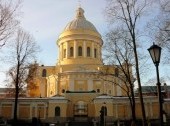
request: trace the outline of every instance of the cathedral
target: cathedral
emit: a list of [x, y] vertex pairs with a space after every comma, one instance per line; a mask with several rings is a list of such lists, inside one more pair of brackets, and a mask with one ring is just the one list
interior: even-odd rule
[[[36, 83], [34, 90], [30, 89], [29, 94], [30, 97], [51, 97], [55, 95], [64, 95], [69, 92], [87, 92], [94, 91], [100, 94], [108, 94], [114, 96], [121, 96], [123, 95], [122, 91], [119, 87], [104, 81], [100, 79], [97, 75], [104, 69], [110, 69], [112, 67], [112, 72], [118, 72], [118, 68], [113, 66], [103, 65], [102, 57], [102, 53], [101, 51], [103, 43], [101, 36], [93, 24], [87, 20], [84, 15], [84, 10], [81, 8], [77, 8], [76, 15], [74, 19], [66, 25], [63, 32], [60, 35], [57, 41], [57, 45], [59, 49], [59, 58], [57, 62], [56, 66], [38, 66], [37, 73], [35, 77]], [[115, 81], [119, 81], [117, 78], [111, 78]], [[107, 85], [107, 88], [104, 86]], [[122, 83], [118, 82], [116, 83]], [[37, 65], [39, 64], [34, 64]], [[37, 66], [32, 66], [35, 67]]]
[[[101, 36], [94, 25], [89, 21], [85, 18], [84, 11], [81, 7], [78, 7], [75, 16], [73, 20], [68, 23], [62, 32], [59, 36], [56, 43], [59, 49], [57, 62], [55, 66], [48, 66], [40, 65], [37, 63], [31, 66], [30, 71], [29, 71], [32, 76], [28, 79], [27, 98], [19, 98], [18, 105], [18, 119], [31, 119], [35, 116], [45, 122], [60, 123], [66, 122], [75, 119], [79, 120], [80, 119], [88, 120], [100, 122], [100, 111], [103, 105], [105, 108], [105, 121], [108, 123], [113, 123], [118, 120], [130, 120], [132, 117], [130, 103], [126, 93], [121, 87], [124, 87], [124, 82], [117, 77], [121, 73], [119, 70], [119, 66], [115, 65], [104, 65], [102, 58], [102, 49], [103, 41]], [[159, 119], [159, 113], [158, 109], [159, 107], [158, 100], [156, 96], [149, 96], [144, 98], [145, 107], [146, 113], [147, 118], [152, 119]], [[14, 99], [8, 98], [10, 99], [2, 99], [0, 103], [0, 116], [3, 116], [9, 119], [13, 117], [13, 113]], [[138, 97], [136, 97], [136, 115], [138, 119], [142, 119], [142, 114], [141, 110], [140, 101]], [[107, 70], [117, 76], [109, 77], [100, 78], [100, 73]], [[165, 103], [164, 104], [164, 109], [168, 112], [170, 112], [170, 101]], [[114, 84], [109, 81], [105, 80], [111, 80]]]

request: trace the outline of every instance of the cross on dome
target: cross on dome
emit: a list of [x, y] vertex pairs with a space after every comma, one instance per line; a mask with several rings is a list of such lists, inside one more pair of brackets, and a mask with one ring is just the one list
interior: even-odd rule
[[85, 20], [84, 14], [84, 10], [80, 7], [76, 10], [77, 14], [76, 12], [76, 18], [84, 18]]

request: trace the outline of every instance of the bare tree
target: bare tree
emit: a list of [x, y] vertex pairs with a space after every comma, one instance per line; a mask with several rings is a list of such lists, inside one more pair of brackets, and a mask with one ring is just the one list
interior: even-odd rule
[[164, 53], [163, 58], [164, 63], [168, 63], [169, 65], [170, 61], [169, 63], [170, 57], [169, 59], [170, 49], [170, 1], [168, 0], [160, 0], [160, 10], [159, 14], [156, 18], [154, 22], [156, 22], [151, 26], [153, 26], [155, 33], [154, 31], [155, 35], [155, 39], [157, 40], [155, 40], [157, 44], [164, 48], [164, 52], [162, 53]]
[[155, 43], [163, 48], [162, 53], [162, 57], [161, 59], [164, 64], [170, 63], [169, 61], [170, 61], [169, 55], [170, 53], [170, 1], [168, 0], [159, 0], [154, 2], [157, 7], [156, 13], [157, 13], [148, 24], [147, 27], [149, 31], [149, 35], [153, 37], [152, 38]]
[[[112, 63], [117, 64], [117, 68], [115, 68], [115, 73], [108, 73], [107, 71], [104, 73], [102, 73], [106, 76], [112, 76], [116, 77], [123, 82], [123, 86], [122, 84], [115, 83], [114, 81], [109, 81], [115, 85], [119, 86], [126, 94], [128, 96], [130, 103], [132, 115], [132, 124], [135, 124], [136, 120], [135, 110], [135, 106], [134, 87], [134, 79], [132, 71], [132, 67], [134, 67], [134, 60], [132, 44], [130, 38], [129, 34], [126, 32], [121, 32], [124, 31], [123, 28], [118, 28], [114, 30], [112, 30], [106, 34], [106, 42], [104, 45], [105, 53], [105, 57], [112, 61], [107, 61], [112, 64]], [[108, 81], [110, 80], [106, 80], [104, 81]]]
[[140, 72], [139, 65], [139, 53], [138, 48], [140, 44], [138, 43], [139, 41], [139, 34], [140, 30], [139, 26], [140, 20], [141, 19], [144, 12], [146, 11], [149, 4], [147, 0], [139, 0], [141, 1], [133, 0], [108, 0], [108, 4], [106, 10], [107, 16], [109, 20], [113, 27], [111, 28], [121, 27], [119, 26], [123, 27], [123, 32], [127, 32], [127, 33], [129, 36], [129, 46], [130, 44], [132, 51], [133, 49], [132, 54], [134, 58], [135, 70], [137, 82], [138, 83], [139, 93], [141, 106], [143, 121], [143, 125], [145, 126], [147, 125], [145, 111], [142, 93], [141, 84]]
[[17, 21], [16, 19], [17, 13], [18, 8], [19, 10], [19, 6], [21, 2], [20, 0], [16, 1], [14, 5], [14, 2], [11, 0], [0, 0], [0, 48], [5, 45], [8, 39], [13, 35], [15, 30], [19, 23], [18, 19]]
[[16, 37], [14, 41], [11, 45], [9, 57], [8, 59], [9, 59], [12, 65], [8, 72], [8, 76], [9, 74], [11, 78], [11, 84], [13, 84], [15, 88], [15, 97], [14, 114], [14, 121], [16, 124], [17, 116], [17, 107], [19, 92], [22, 91], [23, 87], [27, 86], [26, 85], [25, 81], [26, 81], [28, 73], [29, 65], [30, 64], [35, 60], [35, 55], [38, 50], [38, 47], [35, 42], [33, 38], [29, 33], [25, 32], [20, 28], [20, 30], [19, 28], [16, 34]]
[[[14, 66], [10, 68], [7, 73], [7, 79], [5, 80], [6, 84], [7, 88], [8, 87], [7, 91], [8, 91], [7, 97], [15, 97], [15, 88], [16, 90], [15, 85], [17, 71], [16, 73], [16, 66], [15, 68]], [[21, 74], [20, 74], [18, 86], [18, 97], [26, 97], [26, 85], [25, 80], [27, 76], [27, 68], [21, 68], [20, 71]]]
[[168, 0], [159, 0], [159, 5], [160, 3], [161, 9], [165, 12], [170, 12], [170, 1]]

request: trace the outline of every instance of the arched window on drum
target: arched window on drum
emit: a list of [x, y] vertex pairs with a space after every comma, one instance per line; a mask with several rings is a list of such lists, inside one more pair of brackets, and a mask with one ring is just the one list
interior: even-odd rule
[[74, 53], [73, 47], [70, 47], [70, 57], [73, 57]]
[[78, 48], [78, 56], [82, 56], [82, 47], [80, 45]]
[[87, 47], [87, 57], [90, 57], [91, 52], [90, 51], [90, 47]]
[[94, 58], [97, 58], [97, 49], [94, 49]]

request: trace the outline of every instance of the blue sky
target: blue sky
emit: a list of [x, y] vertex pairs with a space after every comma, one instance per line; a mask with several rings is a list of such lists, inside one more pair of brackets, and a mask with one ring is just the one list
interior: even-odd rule
[[102, 34], [104, 33], [104, 29], [106, 29], [106, 20], [105, 22], [103, 11], [105, 7], [105, 0], [83, 0], [79, 3], [79, 0], [24, 0], [22, 4], [22, 6], [21, 10], [23, 13], [21, 17], [20, 17], [22, 27], [33, 35], [34, 37], [41, 49], [41, 51], [38, 57], [38, 62], [40, 62], [40, 64], [49, 65], [55, 65], [57, 61], [56, 62], [58, 55], [58, 49], [56, 44], [56, 40], [67, 24], [69, 22], [74, 19], [76, 13], [75, 12], [79, 5], [81, 3], [81, 7], [85, 10], [85, 15], [86, 19], [93, 23], [96, 27], [98, 31]]

